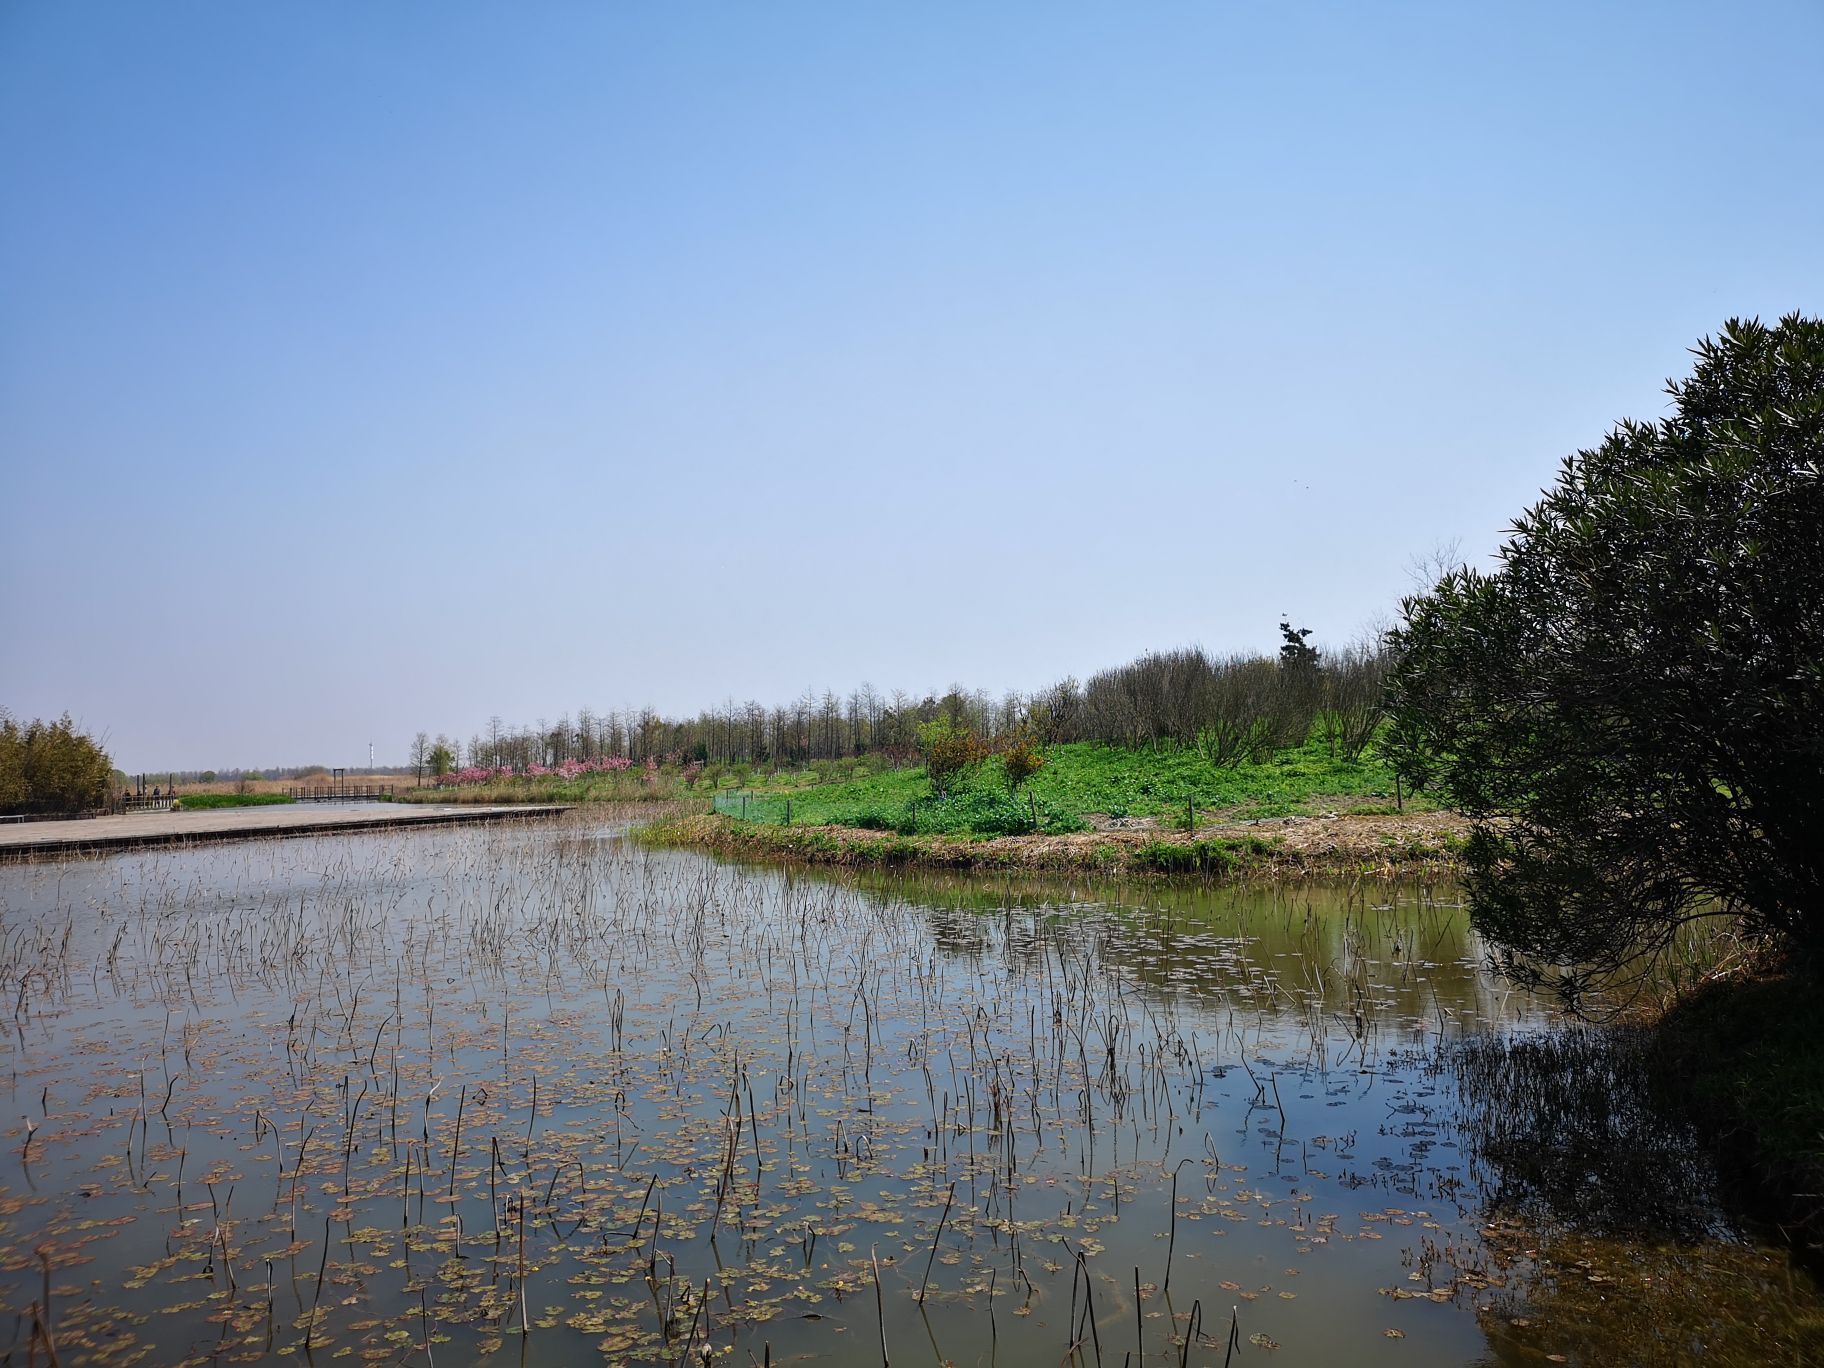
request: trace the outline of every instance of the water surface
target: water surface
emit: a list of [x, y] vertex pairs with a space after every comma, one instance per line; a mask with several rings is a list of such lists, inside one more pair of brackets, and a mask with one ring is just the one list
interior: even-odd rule
[[1548, 1005], [1491, 978], [1452, 889], [1379, 885], [1234, 889], [817, 877], [645, 850], [584, 820], [245, 843], [0, 869], [0, 986], [12, 1005], [0, 1240], [11, 1362], [56, 1349], [61, 1361], [694, 1362], [1219, 1363], [1801, 1362], [1818, 1353], [1816, 1289], [1730, 1222], [1696, 1147], [1612, 1067], [1592, 1119], [1535, 1082], [1572, 1041]]

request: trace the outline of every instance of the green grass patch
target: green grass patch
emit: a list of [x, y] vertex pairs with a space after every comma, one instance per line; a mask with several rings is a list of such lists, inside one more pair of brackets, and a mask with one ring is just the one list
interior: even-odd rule
[[[1330, 756], [1320, 741], [1282, 751], [1264, 763], [1218, 768], [1197, 752], [1167, 747], [1131, 749], [1080, 742], [1047, 748], [1045, 766], [1016, 797], [1008, 794], [998, 760], [991, 760], [971, 773], [945, 799], [933, 797], [923, 768], [877, 769], [851, 763], [824, 782], [812, 771], [754, 777], [749, 788], [718, 790], [716, 811], [765, 825], [846, 825], [901, 834], [1007, 835], [1034, 832], [1059, 834], [1088, 829], [1091, 815], [1152, 818], [1165, 827], [1184, 830], [1194, 810], [1200, 823], [1218, 812], [1232, 819], [1312, 814], [1340, 805], [1354, 810], [1393, 811], [1393, 771], [1372, 755], [1353, 761]], [[1428, 810], [1431, 804], [1408, 801], [1406, 810]]]
[[1170, 748], [1130, 749], [1083, 743], [1051, 748], [1046, 768], [1031, 782], [1037, 794], [1069, 812], [1182, 819], [1188, 804], [1200, 812], [1244, 809], [1250, 817], [1297, 815], [1322, 810], [1329, 799], [1377, 799], [1389, 804], [1395, 795], [1392, 770], [1371, 755], [1355, 761], [1330, 756], [1320, 741], [1281, 751], [1264, 763], [1219, 768], [1195, 751]]
[[188, 811], [290, 804], [295, 800], [283, 794], [265, 793], [201, 793], [180, 795], [176, 803], [179, 810]]

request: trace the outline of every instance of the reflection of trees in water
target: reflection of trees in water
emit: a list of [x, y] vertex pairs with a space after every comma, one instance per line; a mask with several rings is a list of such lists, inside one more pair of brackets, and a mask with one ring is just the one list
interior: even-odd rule
[[1479, 1034], [1449, 1045], [1442, 1058], [1460, 1087], [1462, 1144], [1492, 1215], [1514, 1213], [1532, 1221], [1549, 1220], [1589, 1234], [1630, 1234], [1686, 1240], [1730, 1233], [1731, 1225], [1719, 1199], [1717, 1175], [1690, 1127], [1655, 1093], [1645, 1064], [1646, 1036], [1635, 1028], [1582, 1028], [1518, 1037]]
[[1277, 1015], [1311, 1014], [1345, 1036], [1378, 1023], [1426, 1022], [1428, 1031], [1400, 1034], [1417, 1042], [1433, 1029], [1447, 1032], [1529, 1011], [1532, 1004], [1488, 974], [1483, 947], [1451, 889], [1426, 886], [1299, 884], [1233, 885], [1085, 883], [1022, 877], [987, 878], [922, 872], [860, 878], [863, 889], [921, 908], [941, 951], [962, 956], [1001, 955], [1013, 972], [1041, 972], [1061, 954], [1103, 966], [1160, 998], [1239, 997]]
[[1536, 1364], [1553, 1355], [1588, 1364], [1747, 1364], [1816, 1362], [1824, 1352], [1824, 1302], [1814, 1280], [1792, 1266], [1788, 1253], [1746, 1242], [1732, 1221], [1716, 1171], [1673, 1099], [1656, 1086], [1646, 1064], [1647, 1036], [1640, 1029], [1578, 1027], [1519, 1037], [1486, 1034], [1452, 1042], [1436, 1054], [1434, 1064], [1457, 1083], [1456, 1129], [1485, 1221], [1480, 1241], [1446, 1251], [1473, 1287], [1491, 1289], [1477, 1308], [1493, 1364]]
[[[1817, 1343], [1824, 1300], [1778, 1253], [1736, 1241], [1711, 1168], [1689, 1130], [1653, 1094], [1635, 1033], [1555, 1027], [1540, 1001], [1493, 978], [1460, 907], [1415, 887], [1110, 885], [919, 874], [854, 881], [927, 927], [937, 956], [1010, 989], [1038, 989], [1106, 1026], [1084, 1067], [1098, 1103], [1120, 1117], [1131, 1077], [1094, 1064], [1103, 1044], [1144, 1052], [1155, 1026], [1165, 1049], [1208, 1017], [1242, 1023], [1238, 1048], [1202, 1038], [1202, 1066], [1218, 1081], [1232, 1067], [1241, 1147], [1259, 1147], [1264, 1172], [1332, 1169], [1337, 1183], [1407, 1209], [1381, 1230], [1438, 1217], [1444, 1226], [1405, 1229], [1412, 1281], [1382, 1289], [1391, 1301], [1419, 1297], [1476, 1305], [1491, 1364], [1535, 1364], [1559, 1354], [1584, 1364], [1824, 1362]], [[1311, 1137], [1314, 1108], [1362, 1102], [1374, 1090], [1378, 1129], [1357, 1157], [1358, 1134]], [[1365, 1018], [1366, 1049], [1351, 1058], [1359, 1011]], [[1281, 1095], [1293, 1121], [1276, 1120]]]

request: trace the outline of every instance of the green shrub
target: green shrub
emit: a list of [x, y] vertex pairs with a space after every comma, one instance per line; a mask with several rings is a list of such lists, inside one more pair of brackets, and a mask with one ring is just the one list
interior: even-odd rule
[[960, 726], [940, 717], [918, 728], [919, 743], [926, 761], [926, 769], [933, 795], [941, 797], [948, 794], [955, 783], [981, 762], [985, 755], [985, 749], [979, 737], [966, 726]]
[[1045, 766], [1046, 761], [1037, 733], [1029, 723], [1022, 723], [1003, 743], [1000, 756], [1003, 774], [1010, 792], [1015, 793]]

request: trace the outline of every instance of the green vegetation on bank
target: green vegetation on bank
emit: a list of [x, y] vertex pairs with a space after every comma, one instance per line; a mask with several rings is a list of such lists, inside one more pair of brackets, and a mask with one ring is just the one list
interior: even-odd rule
[[266, 793], [196, 793], [180, 795], [176, 805], [179, 809], [187, 811], [288, 804], [294, 801], [291, 797], [282, 794]]
[[1393, 812], [1396, 793], [1393, 772], [1370, 752], [1352, 760], [1332, 755], [1322, 740], [1312, 739], [1301, 746], [1281, 749], [1259, 764], [1217, 765], [1199, 750], [1170, 746], [1125, 748], [1084, 741], [1045, 748], [1044, 765], [1015, 792], [1009, 789], [1001, 756], [989, 758], [951, 782], [948, 795], [935, 796], [924, 767], [874, 770], [851, 764], [848, 778], [814, 770], [767, 778], [747, 789], [720, 791], [716, 805], [719, 812], [761, 824], [784, 824], [801, 825], [839, 825], [911, 834], [997, 836], [1033, 832], [1063, 834], [1090, 829], [1089, 818], [1148, 819], [1155, 825], [1185, 830], [1194, 811], [1199, 823], [1315, 814], [1341, 806], [1357, 812]]
[[1273, 843], [1259, 837], [1246, 840], [1203, 839], [1180, 842], [1159, 841], [1151, 842], [1134, 852], [1130, 863], [1141, 869], [1164, 873], [1186, 873], [1216, 875], [1230, 873], [1250, 860], [1271, 856], [1276, 852]]
[[1185, 875], [1206, 879], [1266, 879], [1432, 877], [1450, 875], [1456, 868], [1457, 842], [1445, 832], [1422, 838], [1363, 832], [1348, 842], [1298, 847], [1276, 838], [1163, 836], [1150, 831], [1115, 831], [1052, 836], [1000, 838], [936, 834], [905, 835], [840, 826], [764, 825], [712, 813], [667, 818], [636, 829], [637, 838], [648, 845], [703, 850], [731, 859], [777, 861], [859, 869], [903, 867], [980, 872], [1011, 871], [1096, 876]]
[[[1016, 791], [1008, 782], [1006, 753], [990, 754], [960, 769], [938, 796], [926, 765], [894, 765], [882, 754], [820, 760], [782, 771], [744, 764], [665, 766], [562, 778], [556, 775], [506, 777], [482, 783], [416, 789], [400, 796], [407, 801], [449, 803], [613, 803], [712, 799], [718, 811], [761, 824], [786, 824], [799, 825], [842, 825], [909, 834], [994, 836], [1026, 833], [1065, 834], [1089, 829], [1092, 815], [1184, 830], [1194, 809], [1198, 823], [1319, 814], [1341, 806], [1358, 813], [1393, 813], [1396, 800], [1395, 775], [1371, 748], [1353, 760], [1336, 753], [1315, 730], [1306, 744], [1274, 750], [1259, 762], [1218, 764], [1201, 750], [1168, 742], [1132, 747], [1076, 741], [1036, 749], [1043, 762]], [[1432, 811], [1436, 804], [1407, 797], [1407, 811]]]

